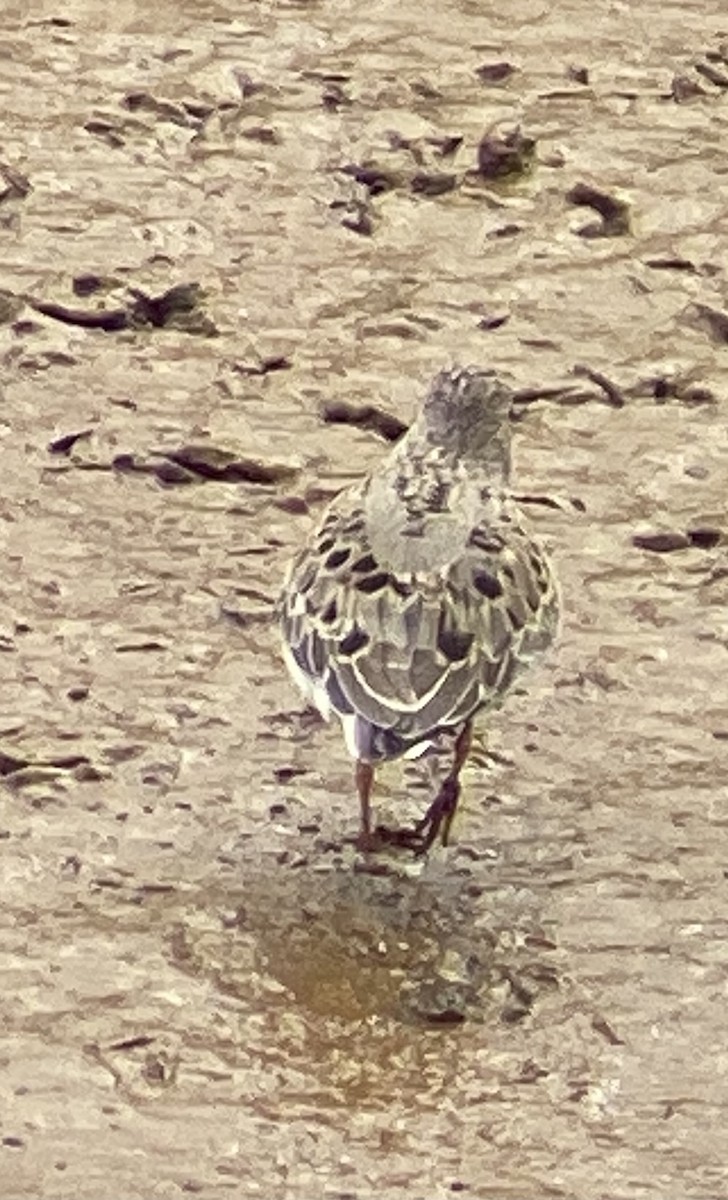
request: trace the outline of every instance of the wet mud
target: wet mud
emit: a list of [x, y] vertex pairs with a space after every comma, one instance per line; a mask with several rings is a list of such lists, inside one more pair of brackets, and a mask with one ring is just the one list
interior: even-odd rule
[[[728, 590], [725, 125], [728, 25], [723, 3], [634, 3], [596, 11], [586, 1], [349, 6], [338, 3], [49, 3], [5, 5], [0, 62], [3, 102], [0, 178], [1, 587], [0, 632], [0, 870], [3, 874], [0, 1189], [9, 1200], [258, 1196], [368, 1200], [373, 1197], [610, 1200], [727, 1196], [725, 1059]], [[272, 610], [285, 563], [336, 491], [374, 465], [407, 424], [430, 374], [456, 360], [510, 371], [517, 394], [516, 479], [560, 575], [566, 618], [559, 643], [478, 733], [452, 846], [418, 863], [396, 850], [367, 867], [352, 847], [358, 807], [342, 737], [303, 708], [281, 664]], [[391, 763], [377, 778], [377, 811], [401, 823], [423, 811], [429, 791], [421, 769]]]

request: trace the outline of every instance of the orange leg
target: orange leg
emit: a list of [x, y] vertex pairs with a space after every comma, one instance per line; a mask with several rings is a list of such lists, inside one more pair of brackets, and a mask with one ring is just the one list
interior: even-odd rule
[[[444, 847], [448, 844], [451, 825], [456, 811], [460, 793], [459, 775], [468, 757], [472, 743], [472, 722], [467, 722], [456, 740], [453, 767], [443, 784], [440, 795], [449, 788], [452, 797], [446, 804], [441, 818], [442, 824], [441, 842]], [[439, 822], [434, 834], [436, 837], [439, 827]], [[438, 803], [439, 796], [434, 803]]]
[[360, 805], [361, 817], [360, 831], [357, 843], [360, 849], [367, 850], [375, 848], [376, 838], [372, 835], [371, 820], [371, 805], [370, 800], [374, 777], [374, 767], [370, 763], [358, 760], [356, 764], [355, 776]]
[[439, 791], [422, 819], [411, 829], [384, 830], [380, 828], [376, 831], [385, 842], [410, 848], [418, 855], [424, 854], [429, 850], [439, 834], [443, 845], [447, 846], [453, 818], [456, 812], [460, 794], [459, 775], [468, 756], [472, 740], [472, 723], [468, 721], [456, 738], [452, 768], [442, 783]]
[[418, 854], [426, 853], [440, 834], [442, 846], [448, 845], [450, 830], [460, 797], [460, 787], [459, 776], [470, 751], [472, 739], [472, 722], [467, 722], [456, 739], [452, 768], [444, 780], [437, 795], [422, 819], [415, 827], [414, 831], [419, 839], [419, 845], [412, 845]]

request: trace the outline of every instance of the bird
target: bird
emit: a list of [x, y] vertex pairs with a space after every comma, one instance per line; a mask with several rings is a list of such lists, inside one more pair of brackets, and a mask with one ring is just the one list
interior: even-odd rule
[[[357, 847], [370, 853], [395, 844], [424, 855], [438, 838], [446, 846], [460, 795], [460, 775], [470, 749], [475, 716], [500, 706], [519, 673], [554, 640], [561, 610], [558, 585], [549, 556], [528, 529], [520, 503], [511, 488], [511, 437], [512, 391], [497, 370], [456, 366], [440, 371], [429, 386], [413, 423], [376, 470], [334, 497], [310, 539], [289, 563], [278, 606], [284, 658], [292, 678], [325, 719], [338, 718], [352, 759], [361, 815]], [[452, 764], [423, 818], [409, 829], [373, 825], [371, 798], [376, 767], [387, 760], [416, 756], [445, 737], [449, 742]]]

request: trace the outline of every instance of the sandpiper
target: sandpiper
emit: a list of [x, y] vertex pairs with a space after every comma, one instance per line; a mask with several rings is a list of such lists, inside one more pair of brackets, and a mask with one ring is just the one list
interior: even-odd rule
[[[558, 593], [548, 558], [528, 530], [510, 486], [510, 413], [512, 393], [494, 371], [458, 367], [440, 372], [432, 383], [413, 425], [376, 471], [334, 499], [310, 541], [291, 562], [280, 603], [284, 655], [292, 676], [325, 718], [339, 717], [352, 758], [361, 810], [360, 848], [368, 851], [396, 843], [425, 853], [439, 834], [446, 845], [460, 790], [459, 776], [469, 751], [473, 719], [479, 711], [499, 706], [519, 671], [552, 641], [558, 622]], [[454, 742], [452, 766], [421, 822], [408, 829], [373, 828], [370, 799], [376, 765], [382, 761], [417, 754], [448, 733]]]

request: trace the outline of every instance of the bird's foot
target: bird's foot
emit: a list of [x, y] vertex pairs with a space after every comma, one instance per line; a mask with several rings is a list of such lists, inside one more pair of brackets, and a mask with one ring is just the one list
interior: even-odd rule
[[393, 848], [406, 848], [418, 855], [426, 852], [432, 842], [420, 831], [419, 826], [408, 828], [393, 828], [382, 825], [378, 825], [373, 831], [361, 831], [353, 840], [356, 849], [365, 854], [373, 854]]
[[406, 828], [391, 828], [380, 825], [373, 831], [361, 831], [356, 842], [357, 848], [367, 853], [375, 852], [392, 847], [400, 847], [411, 850], [417, 857], [427, 853], [439, 835], [443, 846], [447, 845], [452, 820], [457, 807], [460, 791], [459, 781], [451, 776], [445, 779], [437, 796], [428, 809], [423, 818], [412, 827]]
[[360, 830], [359, 834], [353, 839], [356, 849], [364, 853], [375, 853], [382, 850], [392, 844], [390, 835], [392, 831], [387, 830], [384, 826], [379, 826], [374, 830]]

